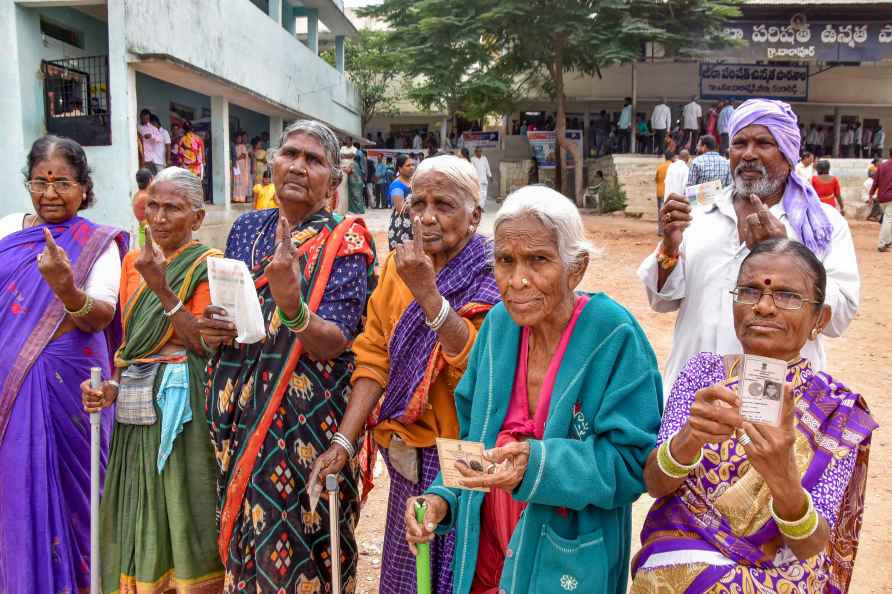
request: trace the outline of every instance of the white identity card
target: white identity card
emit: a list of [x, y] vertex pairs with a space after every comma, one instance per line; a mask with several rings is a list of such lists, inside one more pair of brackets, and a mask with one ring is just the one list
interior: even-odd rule
[[722, 185], [720, 180], [714, 180], [695, 185], [686, 187], [685, 191], [685, 195], [687, 199], [692, 206], [696, 206], [704, 208], [710, 208], [722, 191]]
[[784, 399], [784, 386], [786, 381], [787, 363], [782, 360], [751, 355], [743, 355], [742, 372], [740, 376], [739, 393], [741, 400], [741, 416], [747, 421], [779, 426]]
[[265, 326], [261, 309], [252, 277], [245, 263], [240, 260], [214, 257], [207, 260], [210, 295], [212, 304], [223, 308], [227, 311], [226, 319], [236, 324], [237, 334], [236, 341], [245, 344], [255, 343], [265, 337]]
[[466, 441], [444, 438], [436, 438], [436, 444], [443, 481], [443, 485], [450, 488], [466, 489], [489, 492], [489, 488], [469, 488], [459, 482], [465, 478], [454, 465], [460, 461], [467, 465], [471, 470], [483, 475], [485, 467], [489, 464], [483, 457], [485, 449], [483, 443]]

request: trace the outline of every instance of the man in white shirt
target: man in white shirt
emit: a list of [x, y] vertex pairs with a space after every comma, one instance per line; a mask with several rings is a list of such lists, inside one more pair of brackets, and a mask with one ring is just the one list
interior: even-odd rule
[[863, 124], [859, 121], [856, 125], [853, 134], [853, 157], [858, 158], [862, 158], [862, 152]]
[[702, 108], [696, 101], [695, 95], [690, 102], [684, 106], [683, 111], [682, 123], [685, 134], [684, 146], [692, 150], [696, 149], [698, 142], [700, 132], [702, 128]]
[[662, 153], [665, 149], [665, 142], [666, 136], [671, 126], [671, 111], [664, 98], [662, 98], [660, 103], [654, 108], [651, 118], [651, 127], [654, 132], [655, 140], [654, 153]]
[[163, 159], [159, 168], [157, 158], [159, 151], [163, 154], [165, 148], [163, 142], [163, 137], [159, 131], [151, 122], [151, 112], [147, 109], [143, 109], [140, 113], [140, 123], [138, 126], [138, 133], [142, 140], [143, 146], [144, 164], [145, 168], [150, 170], [153, 174], [157, 174], [163, 166]]
[[[832, 319], [822, 332], [826, 336], [840, 336], [854, 317], [859, 304], [860, 282], [852, 237], [845, 219], [833, 208], [820, 202], [815, 193], [791, 172], [798, 157], [800, 138], [795, 115], [788, 105], [779, 101], [749, 100], [736, 110], [731, 125], [731, 165], [735, 182], [708, 208], [693, 207], [679, 197], [671, 197], [661, 210], [665, 234], [656, 251], [645, 259], [637, 271], [645, 286], [651, 306], [657, 313], [678, 311], [672, 350], [664, 374], [665, 398], [689, 358], [700, 352], [734, 354], [742, 351], [733, 326], [731, 290], [735, 287], [740, 264], [755, 244], [766, 239], [786, 237], [802, 242], [820, 258], [827, 272], [826, 305], [832, 309]], [[824, 353], [819, 336], [803, 348], [802, 353], [817, 371], [825, 367]]]
[[664, 190], [663, 201], [665, 202], [672, 193], [681, 196], [685, 195], [686, 182], [689, 175], [689, 165], [691, 160], [691, 156], [688, 150], [682, 149], [667, 170], [666, 178], [664, 184]]
[[483, 155], [480, 146], [474, 148], [474, 155], [471, 159], [471, 163], [474, 167], [478, 175], [480, 187], [480, 202], [482, 210], [485, 212], [488, 193], [488, 186], [489, 180], [492, 176], [489, 163], [487, 157]]
[[154, 113], [150, 117], [150, 121], [159, 133], [161, 137], [161, 141], [157, 144], [153, 162], [161, 169], [165, 168], [170, 161], [171, 137], [167, 130], [163, 128], [159, 119]]
[[416, 150], [422, 149], [423, 144], [423, 140], [419, 132], [420, 131], [416, 131], [414, 137], [413, 136], [412, 148]]
[[841, 141], [842, 157], [847, 159], [853, 155], [852, 147], [854, 142], [854, 125], [847, 125], [842, 135]]
[[630, 151], [631, 146], [632, 106], [632, 101], [631, 97], [626, 97], [624, 101], [624, 106], [621, 112], [617, 125], [619, 136], [619, 152], [626, 153]]
[[802, 155], [801, 160], [796, 164], [795, 173], [808, 185], [812, 185], [812, 179], [815, 175], [814, 160], [814, 156], [810, 151], [805, 151]]

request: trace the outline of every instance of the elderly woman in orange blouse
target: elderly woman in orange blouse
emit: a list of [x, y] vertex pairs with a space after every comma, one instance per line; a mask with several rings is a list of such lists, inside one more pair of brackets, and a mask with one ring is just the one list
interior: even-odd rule
[[[453, 392], [463, 372], [483, 317], [500, 298], [492, 272], [491, 244], [476, 232], [481, 216], [479, 182], [471, 164], [447, 154], [422, 161], [412, 181], [412, 201], [408, 208], [413, 221], [413, 239], [395, 248], [384, 264], [380, 284], [370, 298], [366, 328], [353, 345], [357, 357], [349, 406], [331, 447], [315, 462], [320, 478], [340, 471], [355, 454], [355, 446], [367, 425], [373, 439], [365, 443], [381, 448], [391, 479], [380, 588], [383, 593], [415, 592], [415, 560], [404, 538], [403, 512], [408, 498], [422, 494], [440, 471], [435, 444], [436, 437], [458, 438], [458, 427]], [[451, 566], [454, 537], [438, 537], [431, 549], [434, 592], [452, 592]]]

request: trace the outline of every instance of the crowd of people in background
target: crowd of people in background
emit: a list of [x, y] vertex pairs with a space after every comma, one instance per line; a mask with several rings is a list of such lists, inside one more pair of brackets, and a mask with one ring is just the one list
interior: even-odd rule
[[[860, 534], [872, 432], [877, 428], [864, 399], [832, 375], [823, 342], [844, 333], [858, 311], [861, 284], [851, 231], [834, 203], [840, 194], [822, 159], [807, 181], [796, 114], [780, 101], [750, 100], [735, 109], [727, 123], [729, 160], [719, 154], [722, 109], [706, 114], [706, 130], [688, 129], [699, 156], [666, 151], [655, 180], [662, 185], [661, 240], [636, 271], [651, 306], [658, 313], [678, 312], [670, 355], [662, 375], [645, 331], [629, 311], [604, 293], [579, 291], [594, 254], [578, 208], [551, 188], [533, 185], [515, 191], [500, 205], [491, 239], [480, 234], [488, 163], [436, 152], [418, 162], [407, 152], [374, 168], [362, 146], [315, 121], [299, 120], [285, 128], [273, 154], [238, 132], [233, 143], [241, 193], [257, 180], [251, 162], [267, 164], [252, 191], [272, 207], [249, 210], [234, 220], [223, 253], [196, 240], [205, 218], [203, 179], [184, 164], [168, 166], [167, 146], [149, 114], [139, 129], [151, 155], [139, 172], [133, 213], [142, 218], [143, 248], [129, 249], [126, 233], [81, 216], [95, 200], [86, 154], [76, 142], [48, 135], [33, 143], [24, 171], [34, 211], [0, 218], [1, 340], [11, 355], [0, 360], [0, 399], [0, 550], [29, 552], [0, 558], [0, 592], [76, 592], [89, 586], [89, 413], [100, 414], [103, 485], [99, 516], [103, 592], [330, 592], [335, 567], [346, 592], [356, 591], [359, 550], [354, 533], [379, 451], [390, 476], [380, 589], [389, 594], [415, 593], [418, 546], [428, 545], [432, 594], [583, 591], [612, 593], [747, 591], [756, 583], [768, 591], [848, 592]], [[264, 330], [257, 342], [242, 340], [234, 313], [211, 302], [209, 261], [223, 254], [250, 274]], [[778, 359], [785, 381], [771, 394], [783, 404], [776, 425], [746, 421], [738, 392], [745, 355]], [[870, 192], [885, 209], [880, 249], [892, 244], [892, 160], [877, 165]], [[443, 437], [484, 443], [482, 458], [442, 470], [436, 444]], [[358, 213], [373, 199], [393, 209], [386, 258]], [[656, 498], [640, 531], [641, 552], [632, 560], [631, 505], [645, 490]], [[723, 185], [713, 204], [696, 213], [683, 187], [713, 181]], [[103, 371], [99, 388], [88, 380], [92, 366]], [[165, 149], [163, 168], [154, 159], [157, 140]]]

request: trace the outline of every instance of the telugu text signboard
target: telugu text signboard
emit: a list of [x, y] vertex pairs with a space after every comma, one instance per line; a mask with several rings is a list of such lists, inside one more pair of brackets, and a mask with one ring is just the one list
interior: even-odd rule
[[762, 60], [845, 62], [869, 62], [892, 58], [892, 22], [865, 22], [859, 23], [821, 22], [795, 27], [783, 22], [752, 22], [740, 21], [727, 26], [724, 31], [730, 38], [745, 42], [745, 46], [731, 49], [723, 54], [739, 59], [756, 61]]
[[789, 101], [808, 101], [808, 66], [789, 66], [742, 64], [700, 63], [700, 97], [704, 99], [728, 99], [767, 98]]

